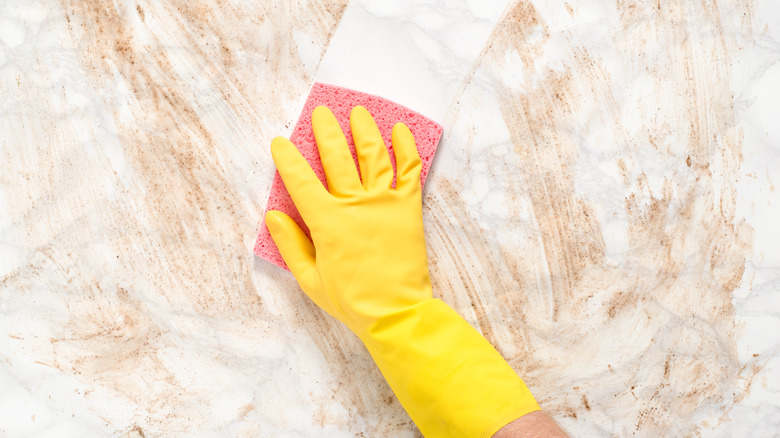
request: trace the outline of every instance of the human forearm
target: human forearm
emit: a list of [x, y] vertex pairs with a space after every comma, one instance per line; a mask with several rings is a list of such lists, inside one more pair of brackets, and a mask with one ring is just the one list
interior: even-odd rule
[[520, 417], [506, 425], [493, 435], [493, 438], [565, 438], [569, 436], [559, 427], [555, 421], [542, 411], [535, 411]]

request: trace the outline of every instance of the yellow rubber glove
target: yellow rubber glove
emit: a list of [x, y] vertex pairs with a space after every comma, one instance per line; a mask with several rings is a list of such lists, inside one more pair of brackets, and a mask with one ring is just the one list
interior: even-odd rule
[[294, 145], [286, 138], [278, 137], [272, 141], [272, 155], [287, 189], [311, 232], [311, 242], [290, 217], [279, 211], [269, 211], [265, 218], [273, 239], [302, 289], [316, 304], [349, 327], [364, 343], [401, 403], [426, 437], [489, 437], [509, 422], [539, 408], [525, 384], [489, 343], [448, 305], [432, 296], [423, 228], [420, 179], [421, 163], [412, 133], [403, 123], [396, 124], [391, 133], [397, 168], [397, 184], [392, 188], [393, 172], [387, 148], [369, 112], [359, 105], [351, 111], [350, 123], [362, 178], [362, 183], [345, 138], [333, 114], [325, 107], [317, 107], [312, 114], [313, 131], [326, 175], [328, 192]]

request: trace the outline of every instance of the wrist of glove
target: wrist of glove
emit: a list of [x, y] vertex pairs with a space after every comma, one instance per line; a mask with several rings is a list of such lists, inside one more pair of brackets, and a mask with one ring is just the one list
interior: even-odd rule
[[503, 426], [527, 413], [539, 410], [539, 406], [522, 380], [500, 355], [482, 336], [448, 305], [437, 299], [428, 299], [399, 312], [385, 316], [371, 325], [361, 338], [401, 403], [426, 437], [490, 437]]
[[391, 136], [396, 165], [395, 173], [383, 138], [366, 108], [356, 106], [349, 117], [360, 173], [356, 168], [348, 144], [336, 119], [326, 107], [317, 107], [312, 116], [312, 127], [327, 180], [327, 190], [294, 145], [279, 136], [272, 141], [272, 154], [282, 179], [311, 233], [311, 239], [284, 213], [270, 210], [266, 215], [266, 224], [285, 261], [305, 293], [321, 308], [344, 323], [361, 338], [402, 404], [425, 436], [490, 436], [507, 423], [539, 407], [522, 381], [491, 345], [450, 307], [432, 297], [422, 219], [420, 171], [421, 163], [411, 131], [403, 123], [395, 124]]

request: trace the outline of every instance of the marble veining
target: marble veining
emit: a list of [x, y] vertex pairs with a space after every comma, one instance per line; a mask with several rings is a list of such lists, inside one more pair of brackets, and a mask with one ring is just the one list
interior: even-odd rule
[[[0, 436], [420, 436], [356, 337], [310, 302], [289, 274], [252, 256], [252, 248], [273, 174], [269, 139], [290, 131], [311, 83], [319, 79], [382, 94], [438, 119], [446, 129], [426, 186], [423, 203], [434, 290], [486, 336], [522, 375], [543, 406], [574, 436], [775, 436], [780, 428], [780, 237], [778, 233], [780, 164], [780, 3], [770, 0], [724, 0], [717, 2], [566, 1], [456, 2], [301, 1], [289, 2], [5, 0], [0, 5]], [[404, 56], [417, 62], [380, 71], [370, 66]], [[348, 58], [350, 53], [367, 53], [363, 63]]]

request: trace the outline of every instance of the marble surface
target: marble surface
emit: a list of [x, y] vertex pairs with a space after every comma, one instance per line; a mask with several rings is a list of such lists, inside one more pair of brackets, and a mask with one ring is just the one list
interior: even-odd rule
[[[772, 0], [673, 1], [351, 2], [313, 0], [289, 2], [0, 0], [0, 436], [420, 436], [356, 337], [307, 300], [289, 274], [252, 256], [252, 248], [273, 174], [269, 139], [289, 132], [313, 80], [340, 79], [338, 53], [369, 52], [378, 41], [419, 62], [405, 77], [354, 67], [349, 86], [383, 94], [439, 119], [446, 129], [423, 198], [434, 291], [480, 330], [522, 376], [544, 407], [574, 436], [777, 436], [780, 423], [780, 235], [774, 227], [780, 214], [780, 123], [780, 4]], [[379, 40], [344, 37], [384, 31]]]

